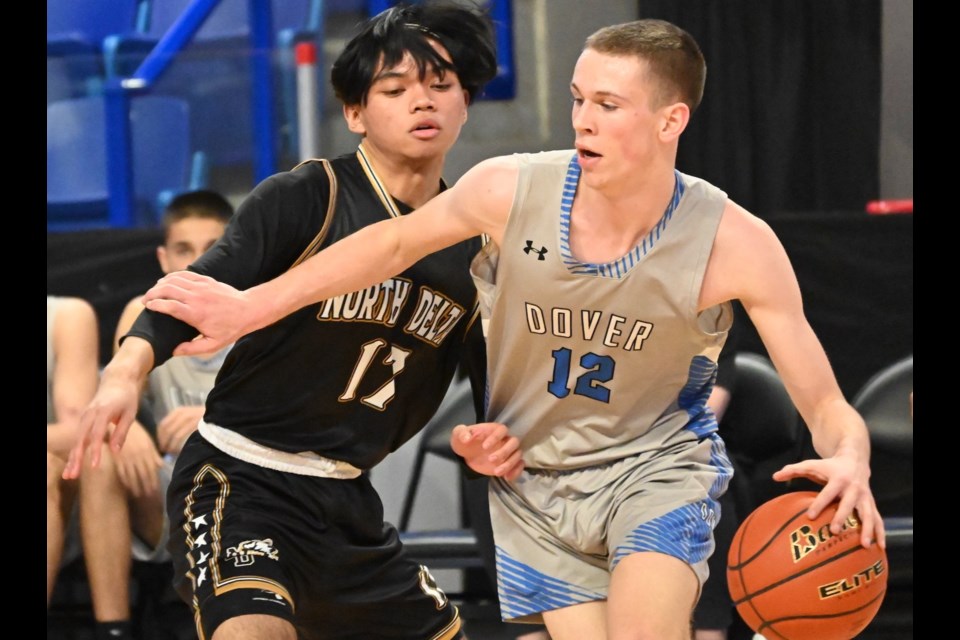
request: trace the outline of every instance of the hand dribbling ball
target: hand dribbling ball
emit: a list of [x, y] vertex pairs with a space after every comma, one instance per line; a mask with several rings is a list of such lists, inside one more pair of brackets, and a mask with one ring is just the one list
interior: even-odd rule
[[886, 593], [888, 570], [886, 553], [877, 543], [866, 549], [860, 544], [861, 524], [854, 514], [846, 520], [839, 534], [830, 533], [829, 524], [836, 512], [837, 501], [826, 507], [815, 520], [808, 519], [806, 512], [817, 493], [810, 491], [787, 493], [763, 504], [746, 518], [735, 534], [727, 557], [727, 579], [729, 592], [740, 616], [749, 627], [769, 640], [849, 640], [862, 631], [875, 617]]

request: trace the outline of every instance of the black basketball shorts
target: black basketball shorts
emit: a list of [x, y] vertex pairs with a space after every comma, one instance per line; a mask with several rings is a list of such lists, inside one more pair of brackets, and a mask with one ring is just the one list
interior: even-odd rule
[[233, 616], [262, 613], [290, 620], [303, 639], [379, 639], [440, 640], [457, 638], [461, 624], [458, 611], [436, 584], [427, 568], [412, 561], [404, 552], [395, 527], [384, 523], [382, 502], [365, 474], [354, 480], [330, 479], [280, 472], [237, 460], [216, 448], [194, 432], [179, 456], [166, 500], [171, 523], [169, 549], [174, 562], [176, 591], [193, 608], [200, 638], [210, 638], [217, 626]]

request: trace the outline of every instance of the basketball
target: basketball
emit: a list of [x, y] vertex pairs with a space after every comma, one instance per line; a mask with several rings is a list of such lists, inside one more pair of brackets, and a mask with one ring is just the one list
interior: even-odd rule
[[811, 490], [785, 494], [762, 504], [744, 520], [733, 538], [727, 558], [727, 581], [730, 594], [739, 614], [748, 626], [768, 640], [846, 640], [854, 637], [868, 625], [877, 613], [886, 593], [888, 570], [886, 552], [876, 544], [867, 549], [860, 544], [860, 523], [854, 514], [848, 518], [839, 534], [830, 533], [829, 524], [836, 511], [838, 502], [831, 504], [813, 521], [805, 513], [817, 494]]

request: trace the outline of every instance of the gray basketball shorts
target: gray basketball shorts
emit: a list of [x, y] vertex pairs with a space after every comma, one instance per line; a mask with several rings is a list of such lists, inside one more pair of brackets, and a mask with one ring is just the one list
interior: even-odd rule
[[490, 511], [496, 549], [498, 595], [503, 619], [515, 622], [542, 622], [542, 612], [582, 603], [606, 599], [613, 570], [622, 558], [637, 552], [660, 552], [687, 562], [703, 585], [708, 576], [707, 561], [714, 549], [713, 529], [721, 514], [718, 499], [725, 491], [733, 472], [722, 439], [714, 433], [698, 441], [687, 442], [655, 456], [639, 455], [592, 467], [560, 471], [529, 468], [514, 482], [492, 477], [490, 485]]

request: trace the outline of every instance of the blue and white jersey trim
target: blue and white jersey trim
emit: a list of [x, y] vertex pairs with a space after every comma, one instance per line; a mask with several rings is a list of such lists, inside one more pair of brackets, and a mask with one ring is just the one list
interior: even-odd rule
[[713, 550], [712, 530], [720, 511], [720, 504], [710, 498], [696, 503], [685, 505], [646, 523], [642, 524], [629, 535], [624, 544], [615, 549], [611, 570], [626, 556], [636, 552], [653, 551], [660, 552], [680, 559], [691, 564], [705, 560]]
[[496, 549], [496, 559], [498, 588], [502, 617], [506, 619], [512, 619], [585, 602], [606, 599], [605, 595], [580, 588], [537, 571], [507, 554], [499, 545]]
[[570, 219], [572, 206], [581, 172], [576, 153], [570, 161], [564, 183], [561, 200], [560, 237], [560, 252], [565, 265], [571, 273], [579, 275], [591, 275], [616, 279], [624, 277], [635, 264], [645, 255], [651, 251], [665, 229], [681, 199], [685, 190], [685, 186], [679, 172], [675, 170], [675, 187], [673, 196], [662, 217], [641, 243], [620, 259], [603, 264], [584, 263], [574, 258], [570, 249]]

